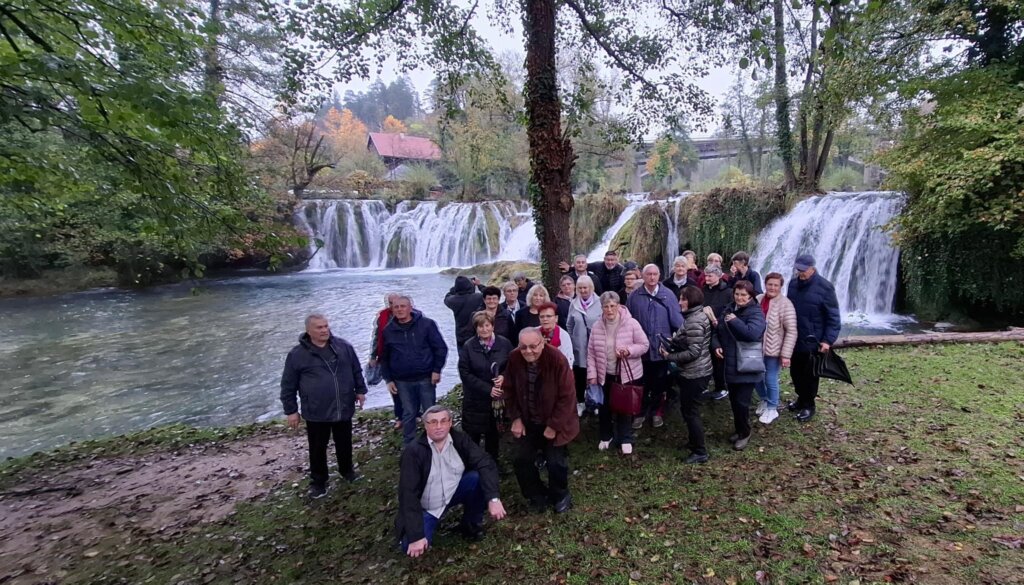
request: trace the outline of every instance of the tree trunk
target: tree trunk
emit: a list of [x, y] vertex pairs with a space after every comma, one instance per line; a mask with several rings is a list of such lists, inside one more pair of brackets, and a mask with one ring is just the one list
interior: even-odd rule
[[774, 14], [774, 95], [776, 107], [776, 131], [779, 150], [785, 177], [785, 189], [790, 190], [795, 188], [797, 183], [794, 171], [793, 140], [789, 113], [790, 102], [787, 83], [786, 62], [784, 0], [773, 0]]
[[209, 0], [208, 8], [209, 12], [206, 25], [207, 31], [206, 45], [203, 50], [204, 74], [204, 91], [215, 99], [219, 107], [223, 97], [224, 89], [223, 68], [220, 63], [219, 44], [222, 28], [221, 0]]
[[935, 343], [971, 343], [1017, 341], [1024, 342], [1024, 328], [1011, 328], [1007, 331], [966, 333], [958, 332], [935, 333], [877, 336], [855, 336], [838, 339], [833, 348], [845, 348], [884, 345], [915, 345]]
[[809, 120], [811, 116], [811, 110], [818, 107], [817, 102], [813, 97], [814, 89], [814, 74], [816, 69], [818, 50], [817, 41], [820, 16], [820, 8], [815, 1], [812, 13], [808, 59], [799, 112], [800, 156], [800, 162], [799, 179], [801, 192], [812, 192], [817, 190], [813, 185], [812, 178], [816, 169], [814, 161], [817, 147], [812, 142], [818, 138], [809, 127]]
[[574, 158], [570, 141], [561, 135], [561, 105], [558, 93], [555, 44], [556, 6], [554, 0], [524, 0], [524, 25], [526, 36], [526, 66], [525, 99], [531, 170], [531, 183], [530, 190], [537, 235], [540, 244], [543, 281], [550, 291], [556, 291], [559, 277], [558, 263], [571, 259], [570, 216], [573, 205], [570, 181]]
[[816, 187], [820, 185], [823, 174], [828, 160], [829, 152], [832, 146], [835, 132], [834, 128], [830, 127], [825, 136], [818, 159], [818, 162], [814, 177]]

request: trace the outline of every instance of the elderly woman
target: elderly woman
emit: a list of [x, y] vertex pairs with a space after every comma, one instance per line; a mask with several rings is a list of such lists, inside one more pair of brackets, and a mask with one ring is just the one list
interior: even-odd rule
[[684, 287], [691, 286], [696, 287], [698, 282], [689, 280], [688, 268], [689, 270], [689, 261], [687, 257], [680, 255], [674, 259], [671, 274], [661, 283], [671, 291], [674, 298], [678, 298], [680, 292]]
[[500, 302], [501, 293], [500, 289], [492, 286], [484, 287], [482, 292], [483, 300], [483, 306], [482, 310], [491, 316], [493, 320], [494, 330], [495, 335], [502, 336], [511, 341], [512, 337], [513, 321], [512, 316], [509, 312], [506, 305]]
[[558, 326], [557, 321], [557, 306], [553, 303], [549, 301], [541, 304], [538, 308], [539, 329], [545, 341], [550, 345], [558, 349], [570, 365], [573, 363], [574, 357], [573, 346], [571, 338], [566, 330]]
[[733, 412], [735, 432], [729, 439], [736, 451], [745, 449], [749, 441], [751, 430], [749, 419], [749, 408], [754, 386], [764, 378], [764, 371], [750, 372], [740, 370], [740, 342], [762, 342], [765, 329], [765, 317], [754, 297], [753, 286], [749, 281], [741, 280], [736, 282], [733, 288], [733, 303], [727, 305], [712, 337], [712, 347], [716, 355], [724, 362], [724, 376], [729, 389], [729, 397]]
[[502, 398], [502, 374], [513, 346], [509, 340], [494, 333], [494, 318], [485, 311], [474, 313], [472, 320], [477, 335], [459, 348], [458, 368], [463, 386], [462, 428], [474, 442], [479, 443], [483, 437], [485, 451], [497, 462], [499, 451], [499, 434], [492, 404], [494, 400]]
[[623, 290], [619, 291], [620, 304], [624, 305], [628, 298], [629, 294], [638, 289], [643, 284], [642, 275], [638, 269], [633, 268], [626, 271], [623, 276], [624, 284]]
[[559, 291], [554, 300], [558, 308], [558, 312], [559, 326], [566, 328], [569, 312], [570, 305], [576, 293], [576, 282], [570, 275], [563, 275], [559, 281]]
[[536, 327], [540, 325], [538, 307], [545, 303], [551, 302], [550, 294], [544, 285], [537, 284], [532, 286], [526, 296], [526, 306], [521, 307], [514, 316], [513, 339], [518, 340], [519, 333], [524, 329], [528, 327]]
[[522, 308], [518, 300], [519, 288], [514, 282], [508, 281], [503, 284], [501, 288], [504, 296], [503, 304], [505, 308], [512, 316], [514, 321], [515, 314]]
[[709, 458], [705, 443], [703, 426], [699, 412], [699, 406], [702, 394], [706, 391], [712, 372], [712, 365], [710, 347], [713, 328], [710, 319], [703, 309], [704, 296], [702, 291], [695, 287], [684, 287], [679, 296], [679, 305], [684, 317], [684, 326], [675, 333], [668, 348], [664, 347], [660, 348], [661, 355], [678, 366], [679, 370], [678, 378], [680, 389], [680, 406], [682, 417], [688, 429], [688, 447], [690, 454], [684, 461], [688, 464], [697, 464], [706, 462]]
[[601, 384], [604, 392], [604, 399], [599, 411], [599, 450], [607, 450], [613, 441], [619, 444], [623, 454], [631, 454], [633, 438], [632, 417], [627, 414], [612, 413], [610, 406], [610, 391], [612, 383], [625, 383], [642, 384], [643, 367], [642, 358], [649, 350], [649, 340], [640, 325], [620, 303], [618, 294], [610, 291], [600, 295], [601, 317], [593, 326], [587, 346], [586, 355], [588, 384]]
[[763, 342], [765, 373], [764, 380], [756, 385], [756, 390], [761, 401], [756, 412], [761, 423], [770, 424], [778, 418], [779, 394], [779, 375], [782, 368], [788, 368], [798, 337], [796, 311], [791, 301], [780, 293], [785, 280], [780, 273], [772, 272], [765, 276], [765, 293], [756, 297], [761, 309], [765, 316], [766, 326]]
[[587, 382], [587, 350], [590, 333], [595, 323], [601, 318], [602, 310], [598, 297], [594, 292], [594, 283], [590, 276], [584, 275], [577, 278], [576, 285], [577, 296], [571, 303], [568, 319], [567, 330], [571, 339], [574, 350], [573, 372], [576, 386], [577, 406], [578, 416], [582, 416], [585, 409], [584, 399]]

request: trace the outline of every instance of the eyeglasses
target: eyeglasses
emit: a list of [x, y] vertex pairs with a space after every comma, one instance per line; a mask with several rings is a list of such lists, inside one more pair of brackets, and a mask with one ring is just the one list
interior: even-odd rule
[[539, 351], [543, 348], [545, 342], [541, 342], [533, 345], [521, 344], [518, 348], [522, 350]]
[[426, 420], [426, 418], [423, 422], [425, 426], [442, 426], [446, 424], [450, 424], [451, 420], [448, 418], [441, 418], [443, 419]]

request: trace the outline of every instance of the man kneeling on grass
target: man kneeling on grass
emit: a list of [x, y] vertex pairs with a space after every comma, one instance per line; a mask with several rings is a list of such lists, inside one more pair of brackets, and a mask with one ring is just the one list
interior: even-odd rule
[[433, 405], [422, 416], [425, 432], [405, 447], [401, 455], [399, 487], [399, 512], [396, 521], [396, 530], [403, 549], [411, 557], [418, 557], [431, 545], [436, 528], [444, 513], [454, 506], [463, 504], [463, 513], [460, 530], [466, 538], [477, 541], [483, 538], [482, 520], [485, 507], [496, 521], [505, 517], [505, 511], [499, 496], [499, 480], [496, 464], [482, 448], [461, 431], [452, 429], [452, 412], [444, 405]]

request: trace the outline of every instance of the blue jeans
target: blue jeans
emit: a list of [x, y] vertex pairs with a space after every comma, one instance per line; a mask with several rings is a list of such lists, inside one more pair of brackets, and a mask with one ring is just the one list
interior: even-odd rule
[[395, 381], [399, 398], [402, 404], [403, 444], [409, 444], [415, 439], [417, 430], [415, 422], [417, 417], [421, 415], [424, 411], [436, 403], [436, 389], [429, 377], [420, 380], [410, 381]]
[[779, 387], [779, 376], [781, 368], [781, 357], [764, 356], [764, 362], [766, 370], [764, 380], [756, 384], [756, 388], [759, 398], [766, 403], [769, 408], [777, 409], [779, 405], [780, 388]]
[[[479, 475], [477, 471], [469, 471], [464, 473], [454, 494], [442, 513], [442, 518], [453, 506], [463, 504], [463, 515], [461, 523], [465, 526], [481, 526], [486, 505], [485, 497], [479, 482]], [[424, 535], [428, 542], [433, 545], [433, 536], [441, 519], [423, 511], [423, 525]], [[409, 544], [408, 538], [403, 534], [401, 545], [403, 552], [407, 551]]]

